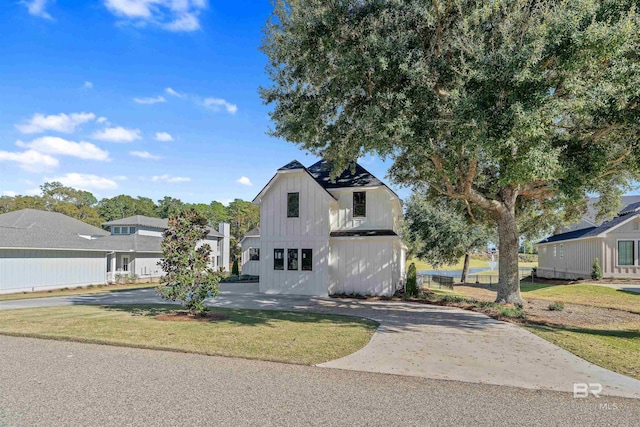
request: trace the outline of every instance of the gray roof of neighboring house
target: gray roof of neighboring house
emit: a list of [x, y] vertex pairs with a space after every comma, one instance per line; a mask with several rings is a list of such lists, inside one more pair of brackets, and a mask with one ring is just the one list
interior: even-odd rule
[[259, 237], [260, 235], [260, 231], [259, 227], [257, 227], [250, 230], [245, 233], [244, 237]]
[[590, 227], [582, 229], [569, 231], [564, 233], [553, 235], [539, 242], [539, 244], [550, 243], [576, 239], [581, 238], [595, 237], [617, 226], [623, 222], [633, 217], [639, 216], [640, 212], [634, 210], [630, 212], [624, 213], [613, 219], [605, 222], [599, 226], [595, 227]]
[[[136, 215], [130, 217], [109, 221], [102, 224], [104, 226], [129, 226], [153, 228], [164, 230], [168, 228], [168, 219], [150, 217], [141, 215]], [[220, 237], [224, 237], [221, 233], [210, 227], [208, 227], [209, 231], [209, 236]]]
[[49, 248], [72, 249], [96, 249], [95, 240], [90, 240], [79, 236], [81, 235], [100, 236], [107, 236], [109, 233], [101, 229], [59, 213], [30, 209], [25, 209], [0, 215], [0, 247], [7, 248]]
[[[106, 231], [59, 213], [30, 209], [26, 209], [0, 215], [0, 248], [62, 249], [92, 251], [118, 251], [161, 252], [162, 237], [133, 234], [129, 235], [111, 235]], [[90, 240], [80, 236], [87, 235], [97, 237]]]

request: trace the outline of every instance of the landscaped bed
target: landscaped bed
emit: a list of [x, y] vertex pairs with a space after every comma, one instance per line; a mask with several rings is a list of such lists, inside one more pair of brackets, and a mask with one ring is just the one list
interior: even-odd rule
[[176, 321], [170, 318], [171, 312], [180, 311], [180, 306], [164, 305], [122, 305], [118, 306], [72, 306], [0, 311], [0, 334], [166, 350], [312, 365], [343, 357], [356, 351], [368, 343], [377, 327], [375, 322], [363, 319], [344, 316], [278, 311], [227, 309], [215, 308], [210, 310], [211, 319], [204, 321]]
[[82, 286], [67, 288], [30, 292], [24, 292], [5, 294], [0, 294], [0, 302], [3, 301], [41, 298], [58, 297], [77, 295], [104, 293], [113, 291], [130, 290], [153, 287], [158, 286], [158, 283], [146, 282], [147, 283], [127, 284], [116, 284], [108, 285], [106, 284]]

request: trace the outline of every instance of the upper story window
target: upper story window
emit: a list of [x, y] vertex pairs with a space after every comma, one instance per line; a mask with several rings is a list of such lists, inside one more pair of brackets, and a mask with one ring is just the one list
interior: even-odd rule
[[129, 227], [129, 234], [135, 234], [136, 232], [136, 227]]
[[560, 258], [563, 259], [563, 255], [564, 253], [563, 249], [563, 245], [561, 244], [559, 248]]
[[287, 202], [287, 218], [299, 218], [299, 195], [298, 191], [293, 193], [288, 193]]
[[252, 261], [259, 261], [260, 259], [260, 249], [258, 248], [249, 248], [249, 259]]
[[114, 226], [116, 227], [112, 227], [112, 234], [120, 234], [124, 235], [131, 234], [135, 234], [136, 230], [136, 227], [118, 226]]
[[353, 192], [353, 217], [366, 217], [366, 192]]
[[618, 265], [623, 266], [634, 265], [635, 261], [634, 247], [635, 247], [634, 241], [630, 241], [620, 240], [618, 243]]
[[112, 234], [121, 234], [121, 227], [113, 227], [112, 230]]

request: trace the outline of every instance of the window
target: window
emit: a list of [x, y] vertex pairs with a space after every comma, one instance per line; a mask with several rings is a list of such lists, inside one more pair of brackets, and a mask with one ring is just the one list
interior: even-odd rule
[[252, 261], [259, 261], [260, 257], [259, 256], [260, 249], [258, 248], [249, 248], [249, 259]]
[[274, 270], [284, 270], [284, 249], [274, 249]]
[[136, 227], [129, 227], [129, 234], [135, 234], [136, 230]]
[[122, 259], [122, 269], [124, 272], [128, 272], [129, 270], [129, 257], [127, 256], [123, 256]]
[[287, 204], [287, 218], [299, 218], [299, 192], [293, 193], [288, 193]]
[[546, 254], [547, 252], [547, 248], [545, 245], [543, 248], [543, 254]]
[[561, 243], [560, 248], [560, 258], [563, 259], [563, 246]]
[[302, 270], [305, 271], [312, 271], [312, 249], [302, 249]]
[[555, 245], [553, 248], [553, 255], [554, 259], [556, 256], [557, 248]]
[[121, 230], [121, 228], [119, 227], [113, 227], [113, 234], [120, 234]]
[[366, 217], [366, 192], [353, 192], [353, 217]]
[[635, 247], [634, 241], [618, 241], [618, 265], [622, 266], [625, 265], [634, 265], [635, 256], [634, 255], [634, 245]]
[[288, 249], [287, 254], [288, 255], [287, 262], [287, 270], [298, 270], [298, 249]]

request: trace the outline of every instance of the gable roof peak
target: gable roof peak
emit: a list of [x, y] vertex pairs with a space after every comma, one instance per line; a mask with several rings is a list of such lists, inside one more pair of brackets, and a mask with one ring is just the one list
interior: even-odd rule
[[278, 171], [283, 171], [301, 169], [307, 169], [299, 161], [295, 159], [278, 169]]

